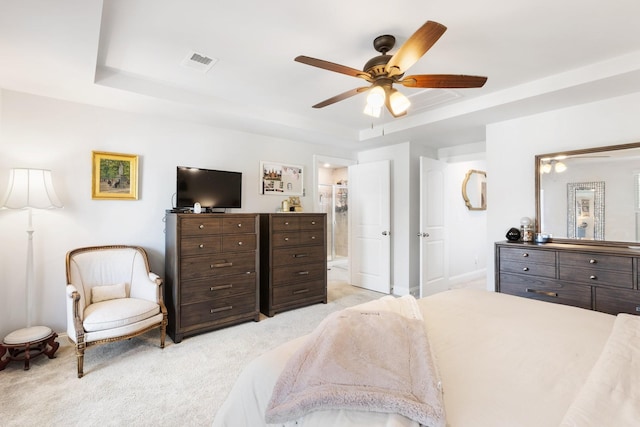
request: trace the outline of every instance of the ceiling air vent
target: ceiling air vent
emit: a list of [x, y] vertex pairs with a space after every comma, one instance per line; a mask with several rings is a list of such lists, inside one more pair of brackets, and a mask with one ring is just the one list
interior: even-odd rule
[[217, 59], [209, 57], [200, 53], [192, 51], [185, 57], [181, 63], [182, 66], [200, 71], [204, 73], [208, 72], [213, 66], [217, 61]]

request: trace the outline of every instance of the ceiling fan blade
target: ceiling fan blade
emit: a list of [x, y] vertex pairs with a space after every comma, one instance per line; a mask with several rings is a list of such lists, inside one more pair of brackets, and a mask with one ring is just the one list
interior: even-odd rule
[[300, 55], [295, 58], [295, 61], [320, 68], [335, 72], [344, 74], [355, 77], [362, 78], [370, 82], [372, 81], [372, 77], [369, 73], [349, 67], [342, 65], [323, 60], [318, 59], [306, 56]]
[[369, 89], [369, 87], [362, 87], [353, 89], [335, 96], [328, 99], [317, 104], [312, 106], [314, 108], [322, 108], [326, 106], [330, 105], [348, 98], [354, 96], [359, 93], [363, 92]]
[[389, 77], [402, 74], [425, 54], [445, 32], [447, 28], [443, 25], [433, 21], [427, 21], [423, 26], [418, 29], [400, 48], [389, 61], [386, 66], [386, 70]]
[[460, 75], [440, 74], [432, 74], [428, 75], [413, 75], [407, 76], [402, 80], [397, 82], [407, 87], [424, 88], [478, 88], [483, 86], [487, 80], [487, 77], [479, 76]]

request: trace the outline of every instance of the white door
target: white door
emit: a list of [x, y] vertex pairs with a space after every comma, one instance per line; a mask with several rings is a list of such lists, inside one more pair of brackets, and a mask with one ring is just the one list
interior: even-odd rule
[[349, 216], [350, 220], [349, 229], [349, 243], [351, 284], [368, 289], [388, 294], [391, 292], [390, 273], [390, 242], [391, 238], [390, 221], [390, 161], [385, 161], [354, 165], [349, 167]]
[[446, 267], [448, 260], [446, 249], [446, 229], [444, 195], [446, 163], [437, 160], [421, 157], [420, 162], [420, 231], [417, 236], [420, 240], [420, 296], [422, 297], [445, 290], [448, 284], [447, 271]]

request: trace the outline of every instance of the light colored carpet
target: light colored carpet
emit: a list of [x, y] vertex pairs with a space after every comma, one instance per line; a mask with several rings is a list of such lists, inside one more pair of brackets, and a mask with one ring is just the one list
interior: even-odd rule
[[165, 349], [159, 349], [159, 332], [153, 331], [139, 338], [89, 348], [85, 354], [84, 370], [85, 377], [77, 379], [75, 351], [65, 336], [57, 339], [62, 344], [52, 361], [43, 355], [32, 361], [30, 371], [23, 371], [22, 364], [13, 361], [0, 374], [0, 426], [187, 426], [206, 426], [211, 424], [216, 411], [224, 400], [243, 367], [260, 354], [284, 342], [312, 331], [325, 316], [337, 310], [379, 298], [381, 294], [348, 285], [339, 271], [333, 270], [328, 288], [328, 304], [320, 304], [277, 314], [273, 318], [262, 317], [260, 322], [250, 322], [187, 338], [175, 345], [168, 337]]

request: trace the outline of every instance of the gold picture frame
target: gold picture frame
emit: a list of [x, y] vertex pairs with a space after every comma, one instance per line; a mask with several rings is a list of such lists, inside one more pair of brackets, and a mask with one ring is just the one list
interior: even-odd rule
[[138, 200], [138, 156], [129, 154], [103, 152], [99, 151], [92, 151], [92, 199], [111, 200]]

